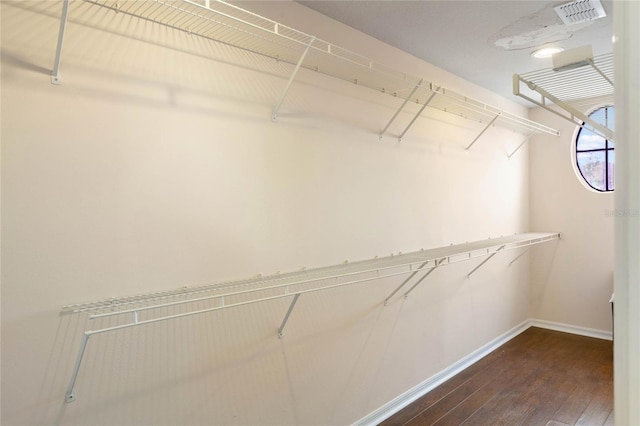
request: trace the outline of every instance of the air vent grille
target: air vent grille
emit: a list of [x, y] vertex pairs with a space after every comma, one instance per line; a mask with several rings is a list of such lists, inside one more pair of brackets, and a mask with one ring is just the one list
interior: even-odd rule
[[606, 16], [606, 14], [600, 0], [579, 0], [554, 7], [554, 9], [558, 15], [566, 25], [571, 25], [595, 20]]

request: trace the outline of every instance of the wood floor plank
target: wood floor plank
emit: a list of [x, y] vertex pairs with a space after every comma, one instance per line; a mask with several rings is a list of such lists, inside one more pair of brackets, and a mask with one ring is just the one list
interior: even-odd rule
[[383, 425], [497, 425], [541, 425], [558, 426], [582, 424], [592, 425], [613, 424], [612, 363], [612, 342], [532, 327], [494, 351], [468, 369], [455, 376], [408, 407], [385, 421]]
[[424, 411], [411, 421], [416, 421], [421, 424], [432, 424], [448, 413], [484, 385], [497, 376], [499, 377], [504, 371], [504, 367], [497, 363], [493, 363], [468, 380], [443, 398]]
[[403, 425], [437, 402], [477, 373], [481, 368], [481, 364], [476, 363], [442, 384], [412, 404], [392, 416], [381, 423], [380, 426], [398, 426]]
[[604, 424], [604, 426], [613, 426], [614, 424], [614, 414], [613, 410], [611, 410]]
[[511, 340], [504, 345], [492, 352], [457, 375], [450, 379], [409, 406], [382, 422], [380, 426], [397, 426], [406, 424], [446, 396], [487, 366], [493, 363], [498, 362], [508, 365], [511, 363], [517, 362], [528, 349], [536, 346], [543, 340], [548, 337], [548, 331], [543, 329], [535, 328], [530, 329]]
[[612, 409], [613, 403], [613, 381], [605, 385], [603, 391], [596, 393], [594, 397], [584, 411], [576, 423], [576, 425], [583, 425], [587, 426], [596, 425], [603, 425], [606, 421]]
[[520, 380], [520, 372], [527, 360], [521, 359], [519, 364], [515, 364], [506, 368], [498, 375], [494, 377], [459, 404], [439, 419], [433, 424], [438, 426], [451, 425], [458, 425], [466, 420], [489, 400], [506, 387], [511, 386], [514, 380]]

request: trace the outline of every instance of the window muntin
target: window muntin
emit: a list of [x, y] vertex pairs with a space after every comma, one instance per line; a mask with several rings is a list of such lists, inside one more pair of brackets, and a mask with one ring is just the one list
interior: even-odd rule
[[[600, 192], [614, 191], [615, 150], [615, 146], [614, 142], [595, 134], [587, 129], [581, 128], [577, 133], [575, 145], [576, 149], [576, 164], [581, 176], [590, 188]], [[615, 110], [613, 106], [607, 106], [596, 109], [588, 116], [598, 123], [613, 130], [615, 123]]]

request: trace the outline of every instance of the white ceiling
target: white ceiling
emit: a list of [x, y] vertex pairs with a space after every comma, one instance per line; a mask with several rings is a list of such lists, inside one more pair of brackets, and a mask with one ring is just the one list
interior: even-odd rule
[[591, 44], [595, 56], [612, 52], [612, 1], [602, 1], [607, 17], [587, 23], [565, 26], [552, 8], [567, 1], [545, 1], [507, 0], [496, 1], [434, 0], [411, 1], [401, 0], [328, 0], [298, 1], [306, 6], [466, 79], [515, 101], [526, 102], [512, 95], [512, 74], [551, 67], [551, 59], [534, 59], [529, 54], [539, 46], [556, 45], [569, 49]]

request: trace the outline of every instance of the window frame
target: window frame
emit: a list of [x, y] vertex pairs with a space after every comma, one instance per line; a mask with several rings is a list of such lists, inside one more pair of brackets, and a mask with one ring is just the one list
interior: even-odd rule
[[[610, 141], [608, 138], [604, 138], [606, 147], [602, 148], [583, 150], [579, 150], [578, 145], [580, 136], [584, 127], [577, 126], [572, 139], [572, 164], [578, 179], [588, 190], [599, 193], [613, 193], [615, 190], [615, 181], [614, 170], [610, 170], [609, 162], [609, 157], [611, 153], [615, 153], [615, 142]], [[605, 158], [604, 162], [605, 184], [605, 189], [598, 189], [591, 184], [584, 175], [581, 168], [578, 163], [578, 154], [583, 153], [588, 153], [590, 152], [604, 152]], [[615, 112], [615, 106], [608, 103], [596, 106], [587, 111], [587, 115], [590, 116], [601, 109], [605, 109], [605, 116], [608, 118], [609, 109], [612, 108]], [[614, 177], [613, 184], [613, 188], [609, 188], [609, 183], [610, 171]]]

